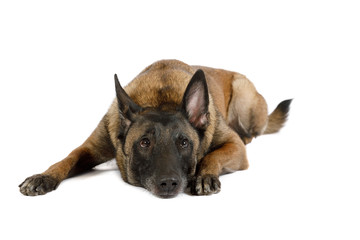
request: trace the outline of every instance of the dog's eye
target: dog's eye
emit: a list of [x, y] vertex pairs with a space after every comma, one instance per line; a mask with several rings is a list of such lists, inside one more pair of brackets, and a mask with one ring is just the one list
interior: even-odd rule
[[150, 145], [150, 140], [147, 138], [143, 138], [140, 142], [140, 146], [143, 148], [148, 148]]
[[182, 139], [180, 142], [180, 146], [183, 148], [187, 148], [189, 146], [189, 142], [188, 139]]

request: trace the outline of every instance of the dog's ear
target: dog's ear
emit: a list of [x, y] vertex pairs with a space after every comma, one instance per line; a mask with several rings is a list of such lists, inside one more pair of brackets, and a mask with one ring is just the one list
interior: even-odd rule
[[133, 122], [136, 114], [137, 113], [141, 111], [141, 107], [139, 106], [132, 100], [121, 86], [118, 79], [117, 75], [115, 74], [114, 76], [117, 99], [119, 108], [120, 117], [131, 122]]
[[183, 110], [184, 110], [187, 116], [189, 121], [194, 127], [198, 129], [205, 130], [208, 125], [209, 119], [209, 98], [208, 87], [206, 82], [205, 75], [203, 71], [199, 69], [193, 76], [188, 85], [184, 94], [182, 102], [183, 106]]

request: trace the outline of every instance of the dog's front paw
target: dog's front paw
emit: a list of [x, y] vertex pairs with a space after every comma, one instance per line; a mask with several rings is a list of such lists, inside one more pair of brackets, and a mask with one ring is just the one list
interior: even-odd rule
[[34, 196], [46, 194], [46, 193], [56, 189], [59, 184], [59, 181], [58, 181], [52, 177], [47, 175], [38, 174], [30, 177], [26, 178], [24, 182], [19, 185], [21, 193], [27, 196]]
[[208, 175], [199, 176], [195, 177], [192, 183], [191, 189], [191, 193], [194, 195], [207, 195], [214, 194], [220, 192], [221, 188], [221, 184], [218, 176], [210, 174], [206, 174]]

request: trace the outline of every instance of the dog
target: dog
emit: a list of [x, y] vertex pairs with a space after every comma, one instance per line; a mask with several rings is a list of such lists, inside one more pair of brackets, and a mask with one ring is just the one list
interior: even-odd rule
[[100, 164], [115, 158], [123, 180], [133, 185], [143, 187], [159, 198], [172, 198], [185, 191], [193, 195], [208, 195], [217, 193], [221, 190], [220, 175], [249, 168], [245, 145], [251, 142], [253, 138], [265, 134], [277, 133], [287, 120], [291, 100], [282, 101], [269, 116], [264, 97], [258, 93], [253, 84], [242, 74], [225, 70], [199, 66], [191, 66], [177, 60], [163, 60], [154, 63], [145, 69], [123, 89], [115, 73], [116, 97], [108, 111], [88, 139], [61, 161], [49, 167], [45, 172], [28, 177], [19, 187], [22, 194], [29, 196], [42, 195], [56, 189], [64, 179], [87, 171]]

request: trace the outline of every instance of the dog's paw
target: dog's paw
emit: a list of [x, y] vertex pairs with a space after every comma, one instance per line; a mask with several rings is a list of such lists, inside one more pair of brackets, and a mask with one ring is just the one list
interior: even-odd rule
[[27, 196], [33, 196], [42, 195], [46, 194], [46, 193], [56, 189], [59, 184], [57, 180], [52, 177], [47, 175], [38, 174], [30, 177], [26, 178], [24, 182], [19, 185], [20, 191], [23, 194]]
[[191, 189], [191, 193], [194, 195], [207, 195], [214, 194], [220, 192], [221, 188], [221, 184], [218, 176], [210, 174], [207, 174], [207, 175], [195, 177], [192, 183]]

